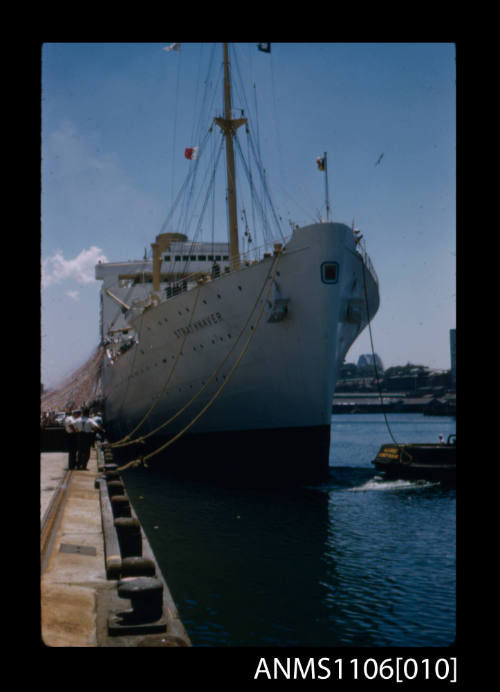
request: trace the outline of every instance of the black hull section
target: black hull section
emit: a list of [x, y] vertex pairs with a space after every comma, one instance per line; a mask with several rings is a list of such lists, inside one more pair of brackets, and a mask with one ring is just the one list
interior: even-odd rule
[[[221, 480], [247, 487], [296, 485], [323, 482], [328, 476], [330, 437], [330, 426], [315, 426], [317, 427], [211, 433], [192, 435], [186, 434], [165, 450], [144, 461], [151, 470], [169, 473], [178, 476], [203, 480]], [[147, 440], [145, 444], [113, 449], [114, 462], [120, 465], [132, 459], [144, 458], [167, 441], [166, 437], [155, 437]]]

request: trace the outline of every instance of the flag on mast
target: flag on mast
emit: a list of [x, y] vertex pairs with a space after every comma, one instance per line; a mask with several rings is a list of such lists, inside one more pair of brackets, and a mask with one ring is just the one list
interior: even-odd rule
[[326, 164], [326, 155], [323, 157], [317, 157], [316, 161], [318, 166], [318, 169], [322, 171], [323, 170], [325, 170]]
[[189, 148], [185, 148], [185, 152], [184, 154], [186, 159], [193, 160], [198, 159], [199, 147], [187, 147]]

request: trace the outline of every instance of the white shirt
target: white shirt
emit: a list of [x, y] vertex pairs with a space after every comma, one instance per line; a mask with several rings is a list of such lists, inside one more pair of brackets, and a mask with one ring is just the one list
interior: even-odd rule
[[73, 420], [73, 424], [77, 431], [78, 432], [82, 432], [84, 419], [82, 416], [77, 417], [79, 418], [74, 418]]
[[66, 432], [70, 434], [74, 433], [73, 432], [71, 425], [75, 425], [75, 419], [70, 415], [69, 415], [64, 418], [64, 427]]
[[99, 428], [94, 421], [86, 416], [82, 416], [75, 421], [74, 424], [78, 432], [92, 433]]

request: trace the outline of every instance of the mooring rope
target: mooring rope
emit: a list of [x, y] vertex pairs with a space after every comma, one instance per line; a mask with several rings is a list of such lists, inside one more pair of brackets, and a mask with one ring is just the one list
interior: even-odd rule
[[[282, 252], [278, 251], [275, 256], [273, 264], [264, 281], [263, 288], [266, 282], [270, 277], [268, 288], [255, 324], [251, 328], [250, 334], [242, 350], [224, 381], [211, 398], [192, 420], [180, 431], [173, 437], [154, 451], [147, 455], [133, 460], [116, 469], [121, 472], [133, 466], [136, 467], [142, 464], [147, 467], [146, 461], [160, 453], [172, 445], [189, 430], [214, 403], [228, 383], [239, 365], [243, 357], [247, 351], [260, 323], [276, 274], [277, 269]], [[258, 302], [257, 298], [257, 302], [250, 314], [251, 316]], [[260, 294], [262, 296], [262, 289]]]
[[111, 446], [118, 447], [126, 446], [133, 443], [143, 443], [147, 439], [171, 423], [197, 400], [202, 393], [206, 390], [212, 381], [217, 375], [234, 351], [244, 333], [255, 311], [263, 293], [269, 273], [264, 281], [254, 304], [238, 336], [230, 349], [222, 361], [212, 373], [208, 379], [198, 392], [180, 409], [171, 417], [159, 425], [158, 427], [146, 434], [137, 438], [131, 442], [117, 442]]
[[377, 388], [384, 418], [387, 429], [392, 440], [399, 450], [400, 457], [400, 461], [403, 462], [402, 457], [404, 453], [408, 458], [409, 462], [413, 461], [412, 455], [405, 449], [403, 445], [396, 440], [394, 436], [388, 420], [379, 379], [378, 369], [376, 364], [374, 344], [369, 313], [369, 306], [366, 279], [365, 263], [363, 258], [361, 255], [361, 260], [363, 272], [363, 281], [367, 316], [367, 320], [369, 332], [373, 363], [377, 385]]
[[192, 306], [190, 319], [184, 335], [184, 337], [169, 375], [162, 388], [157, 395], [155, 400], [147, 412], [133, 430], [120, 440], [110, 444], [109, 447], [118, 447], [127, 446], [137, 441], [141, 441], [143, 439], [138, 437], [135, 441], [130, 439], [144, 423], [156, 407], [160, 399], [164, 394], [169, 383], [176, 368], [183, 351], [195, 314], [200, 292], [201, 286], [199, 283], [196, 290], [195, 299]]

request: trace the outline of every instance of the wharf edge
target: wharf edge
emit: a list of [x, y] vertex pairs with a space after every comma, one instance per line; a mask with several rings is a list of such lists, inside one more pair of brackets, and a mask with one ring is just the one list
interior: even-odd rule
[[99, 445], [92, 451], [87, 470], [67, 470], [68, 452], [42, 452], [40, 475], [41, 643], [47, 647], [190, 647], [191, 643], [152, 550], [113, 463], [106, 459]]

